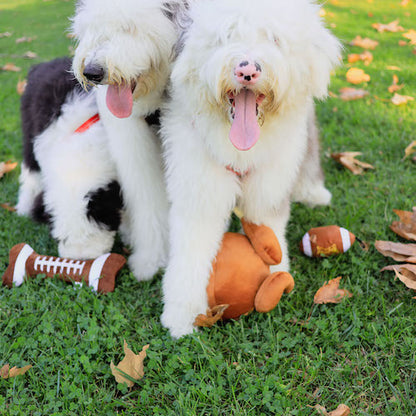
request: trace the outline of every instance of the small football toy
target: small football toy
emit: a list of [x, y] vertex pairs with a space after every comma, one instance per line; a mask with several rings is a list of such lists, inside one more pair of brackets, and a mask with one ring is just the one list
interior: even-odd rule
[[356, 236], [344, 228], [334, 225], [321, 227], [312, 228], [304, 235], [300, 244], [300, 250], [306, 255], [310, 257], [324, 257], [341, 254], [347, 251], [355, 241]]
[[124, 257], [118, 254], [110, 253], [105, 254], [93, 260], [74, 260], [49, 256], [38, 255], [28, 244], [21, 243], [14, 246], [11, 250], [9, 256], [9, 264], [2, 278], [3, 284], [9, 287], [16, 286], [20, 286], [24, 281], [26, 276], [31, 277], [42, 274], [49, 278], [56, 277], [64, 281], [80, 283], [84, 282], [96, 292], [105, 293], [113, 291], [115, 286], [115, 278], [117, 274], [124, 265], [126, 261]]

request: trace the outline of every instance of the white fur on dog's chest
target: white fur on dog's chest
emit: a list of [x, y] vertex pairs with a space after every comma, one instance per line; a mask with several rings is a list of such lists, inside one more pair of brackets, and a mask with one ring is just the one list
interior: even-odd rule
[[195, 140], [201, 141], [208, 152], [218, 164], [225, 167], [229, 166], [239, 172], [243, 172], [266, 169], [270, 169], [273, 166], [280, 166], [279, 171], [284, 170], [284, 166], [288, 165], [288, 155], [290, 154], [292, 163], [298, 159], [302, 159], [306, 150], [307, 136], [306, 119], [307, 121], [307, 113], [306, 108], [304, 113], [299, 111], [293, 115], [294, 120], [289, 123], [287, 118], [277, 118], [266, 123], [262, 127], [259, 141], [254, 147], [247, 151], [240, 151], [234, 147], [229, 138], [230, 124], [226, 122], [221, 122], [213, 123], [212, 119], [203, 116], [195, 117], [191, 123], [191, 127], [194, 133]]

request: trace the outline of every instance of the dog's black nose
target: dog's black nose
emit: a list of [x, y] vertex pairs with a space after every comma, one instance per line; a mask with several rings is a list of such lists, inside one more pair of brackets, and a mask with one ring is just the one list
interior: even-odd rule
[[94, 83], [99, 83], [103, 80], [104, 76], [104, 69], [100, 66], [92, 64], [87, 64], [84, 69], [83, 74], [88, 80]]

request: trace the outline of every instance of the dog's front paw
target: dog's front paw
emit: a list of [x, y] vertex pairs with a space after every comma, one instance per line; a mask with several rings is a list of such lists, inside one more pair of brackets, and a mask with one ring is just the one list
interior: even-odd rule
[[165, 264], [154, 252], [149, 253], [147, 252], [135, 252], [129, 256], [128, 263], [131, 271], [135, 277], [139, 281], [144, 281], [152, 279], [155, 274], [158, 273], [159, 269]]
[[180, 305], [172, 306], [167, 306], [165, 305], [163, 313], [161, 317], [161, 322], [163, 326], [169, 330], [171, 336], [176, 339], [186, 335], [188, 335], [197, 330], [197, 329], [193, 324], [196, 317], [189, 313], [189, 309]]
[[104, 232], [98, 233], [97, 233], [88, 238], [79, 238], [72, 236], [63, 240], [59, 241], [58, 248], [59, 256], [64, 258], [79, 259], [83, 260], [88, 259], [93, 259], [98, 257], [111, 251], [114, 242], [115, 232]]

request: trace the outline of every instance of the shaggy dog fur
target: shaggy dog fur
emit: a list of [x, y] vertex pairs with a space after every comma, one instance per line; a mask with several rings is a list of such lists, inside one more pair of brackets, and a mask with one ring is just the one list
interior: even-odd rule
[[[162, 323], [175, 338], [192, 332], [194, 318], [207, 310], [206, 288], [213, 260], [219, 248], [232, 210], [238, 205], [248, 221], [272, 227], [283, 249], [283, 260], [278, 269], [288, 270], [289, 264], [285, 232], [290, 210], [290, 202], [298, 182], [297, 197], [327, 203], [329, 196], [319, 175], [319, 166], [306, 160], [309, 136], [313, 138], [314, 97], [322, 99], [326, 95], [331, 71], [339, 61], [340, 46], [337, 40], [323, 25], [318, 15], [319, 7], [307, 0], [259, 0], [254, 3], [248, 0], [199, 0], [190, 8], [190, 26], [182, 37], [172, 75], [172, 97], [162, 121], [162, 132], [165, 148], [168, 194], [172, 205], [170, 211], [170, 256], [163, 282], [164, 304]], [[303, 165], [312, 165], [314, 180], [308, 180], [309, 172], [300, 173]], [[310, 188], [306, 193], [305, 184]]]
[[[68, 61], [44, 64], [33, 71], [21, 108], [44, 108], [46, 114], [41, 123], [36, 122], [39, 112], [23, 110], [23, 125], [29, 125], [25, 131], [25, 165], [22, 173], [18, 209], [22, 215], [39, 211], [39, 217], [43, 211], [35, 208], [44, 200], [53, 235], [59, 240], [59, 255], [80, 258], [96, 256], [111, 248], [116, 228], [120, 225], [123, 239], [132, 245], [133, 251], [128, 263], [138, 280], [151, 278], [167, 260], [167, 213], [168, 207], [162, 170], [159, 141], [154, 129], [149, 124], [149, 116], [161, 106], [163, 95], [170, 72], [177, 37], [176, 16], [186, 8], [184, 2], [175, 0], [166, 4], [160, 0], [79, 0], [72, 28], [78, 43], [72, 67], [75, 75], [84, 86], [99, 85], [87, 94], [80, 91], [69, 73]], [[84, 133], [74, 133], [75, 129], [95, 113], [99, 113], [100, 120]], [[120, 186], [125, 206], [121, 212]]]
[[99, 85], [97, 89], [97, 100], [100, 116], [108, 137], [108, 144], [122, 190], [125, 208], [125, 215], [121, 232], [134, 249], [129, 259], [129, 266], [138, 280], [150, 279], [166, 263], [168, 236], [167, 214], [168, 209], [158, 137], [145, 121], [145, 117], [160, 108], [170, 72], [177, 32], [175, 24], [176, 15], [185, 7], [183, 1], [173, 0], [165, 3], [161, 0], [79, 0], [73, 23], [73, 31], [78, 41], [73, 64], [74, 73], [81, 83]]
[[60, 256], [78, 258], [94, 258], [112, 249], [115, 234], [120, 224], [122, 212], [122, 199], [114, 165], [108, 150], [106, 133], [100, 121], [82, 133], [75, 133], [76, 129], [97, 112], [95, 92], [84, 92], [70, 71], [72, 63], [71, 58], [62, 58], [34, 66], [29, 72], [27, 86], [21, 100], [21, 107], [24, 154], [17, 212], [22, 215], [30, 215], [36, 220], [49, 222], [53, 237], [58, 240]]

